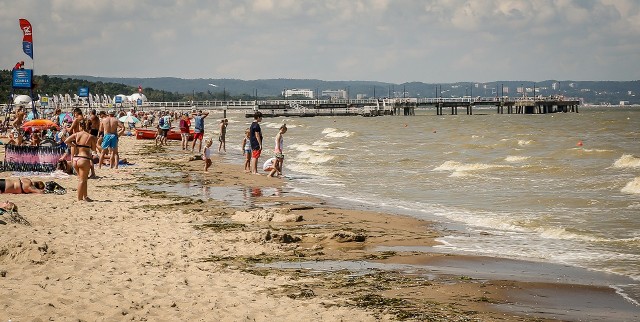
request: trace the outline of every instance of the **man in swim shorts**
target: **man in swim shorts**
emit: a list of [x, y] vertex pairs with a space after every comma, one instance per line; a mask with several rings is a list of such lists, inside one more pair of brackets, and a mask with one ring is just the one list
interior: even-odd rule
[[108, 116], [103, 119], [100, 124], [100, 131], [104, 132], [104, 136], [101, 144], [102, 150], [99, 161], [99, 168], [101, 168], [103, 163], [104, 158], [107, 153], [110, 153], [110, 168], [118, 168], [119, 159], [118, 148], [118, 133], [120, 129], [124, 130], [124, 126], [118, 120], [115, 116], [115, 110], [112, 109], [108, 111]]
[[254, 120], [250, 127], [250, 136], [249, 136], [252, 154], [251, 165], [251, 172], [254, 174], [259, 174], [257, 168], [257, 164], [261, 155], [262, 147], [262, 141], [263, 137], [259, 123], [262, 121], [262, 113], [258, 111], [254, 115]]

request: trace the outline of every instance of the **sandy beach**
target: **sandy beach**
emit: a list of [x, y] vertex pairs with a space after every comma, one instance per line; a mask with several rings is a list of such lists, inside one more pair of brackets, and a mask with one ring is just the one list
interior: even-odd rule
[[[563, 266], [474, 256], [445, 254], [433, 248], [440, 233], [432, 223], [408, 217], [355, 209], [340, 209], [325, 200], [289, 193], [282, 180], [244, 173], [240, 166], [222, 163], [217, 156], [209, 173], [202, 173], [203, 161], [188, 161], [190, 154], [179, 151], [179, 142], [172, 142], [169, 148], [154, 149], [153, 142], [124, 137], [120, 142], [121, 156], [135, 164], [117, 169], [97, 169], [98, 179], [89, 180], [89, 195], [95, 202], [76, 202], [76, 177], [42, 177], [44, 181], [54, 180], [67, 189], [66, 195], [5, 195], [3, 199], [15, 202], [29, 225], [4, 221], [0, 229], [0, 320], [23, 321], [271, 321], [376, 321], [399, 320], [460, 321], [516, 321], [571, 320], [630, 321], [640, 318], [638, 308], [618, 295], [605, 281], [616, 277]], [[225, 189], [242, 192], [238, 206], [221, 198], [199, 198], [145, 189], [140, 186], [188, 185], [192, 177], [189, 172], [198, 174], [207, 185], [202, 193], [223, 195]]]

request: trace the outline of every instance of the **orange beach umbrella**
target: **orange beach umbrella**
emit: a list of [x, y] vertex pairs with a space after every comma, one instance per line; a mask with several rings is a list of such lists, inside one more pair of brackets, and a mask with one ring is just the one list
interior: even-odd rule
[[34, 120], [28, 121], [24, 123], [21, 127], [26, 132], [32, 132], [38, 130], [40, 131], [45, 129], [49, 129], [52, 127], [54, 127], [59, 130], [59, 126], [57, 124], [50, 120], [44, 119], [36, 119]]

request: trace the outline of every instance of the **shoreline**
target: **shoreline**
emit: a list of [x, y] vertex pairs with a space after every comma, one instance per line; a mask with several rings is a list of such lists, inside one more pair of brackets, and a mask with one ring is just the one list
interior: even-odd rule
[[[0, 225], [0, 271], [6, 272], [0, 279], [5, 287], [0, 292], [0, 318], [23, 320], [50, 317], [74, 317], [93, 320], [192, 319], [217, 317], [222, 320], [254, 319], [359, 320], [419, 319], [536, 320], [542, 319], [577, 320], [588, 316], [608, 320], [640, 318], [640, 309], [627, 302], [610, 287], [540, 280], [527, 280], [512, 273], [525, 271], [550, 275], [558, 272], [542, 270], [538, 263], [505, 260], [489, 257], [395, 250], [377, 250], [376, 247], [433, 247], [439, 234], [431, 223], [407, 216], [337, 208], [316, 197], [294, 195], [282, 190], [284, 183], [280, 180], [242, 173], [241, 166], [223, 163], [223, 157], [215, 156], [210, 174], [202, 174], [202, 161], [185, 161], [190, 154], [174, 150], [178, 142], [166, 151], [154, 149], [152, 141], [140, 141], [128, 136], [122, 140], [122, 155], [136, 165], [117, 170], [97, 169], [99, 179], [89, 181], [89, 195], [96, 203], [75, 202], [76, 177], [53, 179], [67, 188], [67, 195], [5, 195], [20, 206], [20, 212], [33, 226]], [[196, 185], [200, 182], [211, 189], [200, 190], [201, 197], [232, 190], [235, 197], [248, 201], [234, 206], [207, 198], [189, 198], [137, 188], [142, 184], [175, 184]], [[294, 263], [298, 268], [280, 269], [267, 266], [276, 263]], [[307, 268], [303, 262], [330, 264], [328, 269]], [[580, 294], [583, 302], [570, 300]], [[569, 269], [560, 273], [580, 274]], [[594, 308], [592, 299], [603, 306]], [[491, 277], [479, 273], [496, 272]], [[511, 269], [497, 269], [505, 265]]]

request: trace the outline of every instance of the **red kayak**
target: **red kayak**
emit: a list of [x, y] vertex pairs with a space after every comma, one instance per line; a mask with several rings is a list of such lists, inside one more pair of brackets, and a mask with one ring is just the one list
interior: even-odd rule
[[[136, 130], [135, 128], [136, 135], [136, 139], [155, 139], [157, 135], [157, 129], [149, 129], [137, 128]], [[172, 140], [181, 140], [181, 133], [172, 129], [168, 131], [167, 138], [167, 139]], [[189, 141], [193, 140], [193, 130], [190, 130], [189, 138], [188, 139]]]

